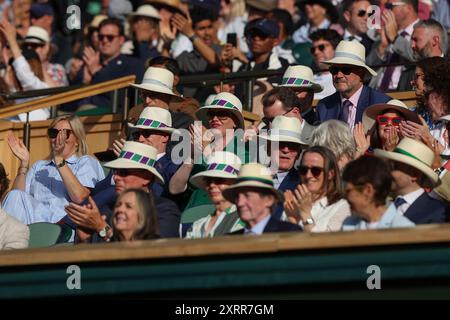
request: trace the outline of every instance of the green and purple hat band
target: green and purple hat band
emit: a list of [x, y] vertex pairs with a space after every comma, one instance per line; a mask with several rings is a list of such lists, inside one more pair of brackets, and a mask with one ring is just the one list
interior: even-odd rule
[[222, 99], [215, 99], [211, 104], [211, 105], [216, 106], [218, 106], [233, 109], [238, 110], [240, 113], [240, 109], [236, 106], [234, 105], [230, 102], [226, 100]]
[[148, 157], [129, 151], [122, 151], [119, 157], [119, 158], [126, 159], [133, 161], [137, 163], [149, 166], [154, 167], [155, 161], [156, 163], [155, 159], [152, 159]]
[[146, 127], [158, 129], [159, 128], [170, 128], [169, 126], [159, 121], [150, 119], [143, 118], [139, 118], [136, 124], [137, 125], [148, 126]]
[[288, 78], [283, 78], [282, 81], [282, 85], [286, 85], [286, 84], [290, 85], [294, 84], [295, 85], [311, 85], [313, 84], [311, 81], [300, 78], [290, 77]]
[[232, 174], [238, 174], [238, 170], [231, 166], [226, 164], [214, 163], [212, 163], [208, 165], [207, 170], [223, 171]]

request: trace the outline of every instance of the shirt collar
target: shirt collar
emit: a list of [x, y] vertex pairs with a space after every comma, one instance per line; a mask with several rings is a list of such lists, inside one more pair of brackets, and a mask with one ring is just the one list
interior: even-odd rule
[[362, 37], [357, 35], [351, 34], [349, 30], [347, 29], [345, 29], [344, 36], [343, 38], [347, 40], [348, 39], [351, 37], [352, 37], [359, 41], [360, 42], [362, 41]]
[[425, 192], [423, 188], [419, 188], [418, 190], [414, 191], [402, 196], [399, 197], [401, 197], [410, 205], [415, 201]]
[[400, 30], [398, 30], [398, 32], [399, 36], [402, 32], [405, 32], [409, 35], [407, 36], [411, 36], [413, 32], [414, 28], [414, 25], [421, 20], [417, 19], [414, 22], [409, 25], [404, 29]]
[[164, 158], [164, 155], [167, 153], [164, 152], [162, 153], [157, 154], [156, 161], [160, 160], [163, 156]]
[[260, 235], [262, 234], [271, 216], [270, 213], [269, 215], [259, 222], [252, 228], [251, 229], [245, 228], [245, 232], [243, 233], [249, 233], [253, 234]]
[[350, 100], [350, 101], [353, 105], [353, 106], [357, 107], [359, 99], [361, 95], [364, 85], [360, 85], [362, 86], [348, 99], [343, 97], [342, 94], [340, 95], [341, 99], [341, 103], [342, 103], [346, 100]]
[[389, 228], [397, 213], [397, 210], [394, 203], [391, 203], [381, 218], [378, 223], [378, 228]]
[[[75, 154], [70, 157], [66, 159], [65, 158], [65, 162], [69, 164], [73, 164], [78, 160], [78, 156]], [[54, 164], [54, 160], [52, 158], [48, 163], [49, 165]]]

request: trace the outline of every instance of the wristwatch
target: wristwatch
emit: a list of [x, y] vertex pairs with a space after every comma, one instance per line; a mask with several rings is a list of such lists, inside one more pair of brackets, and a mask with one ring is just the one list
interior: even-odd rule
[[65, 159], [64, 158], [60, 164], [56, 164], [57, 168], [59, 168], [63, 167], [66, 163]]
[[314, 220], [311, 218], [309, 218], [305, 220], [302, 220], [302, 224], [305, 225], [310, 225], [315, 224]]
[[111, 227], [107, 224], [105, 224], [105, 227], [98, 232], [99, 236], [103, 239], [105, 240], [109, 240], [108, 233], [111, 229]]

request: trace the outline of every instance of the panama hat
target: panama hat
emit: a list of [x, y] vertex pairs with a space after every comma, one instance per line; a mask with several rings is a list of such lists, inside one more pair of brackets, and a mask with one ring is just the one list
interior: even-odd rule
[[42, 44], [49, 43], [50, 41], [49, 35], [47, 31], [44, 29], [40, 27], [36, 26], [30, 26], [28, 30], [26, 36], [24, 40], [25, 43], [31, 43]]
[[392, 99], [386, 103], [375, 104], [368, 107], [364, 110], [362, 121], [364, 129], [366, 134], [375, 124], [377, 116], [381, 114], [385, 111], [390, 109], [395, 110], [403, 116], [407, 120], [415, 122], [421, 124], [419, 117], [416, 113], [412, 111], [401, 101], [396, 99]]
[[259, 10], [266, 12], [268, 12], [272, 10], [277, 8], [277, 0], [246, 0], [246, 4]]
[[335, 56], [330, 60], [325, 61], [322, 63], [331, 65], [336, 64], [341, 64], [358, 66], [366, 69], [372, 76], [376, 76], [377, 74], [373, 69], [366, 65], [365, 60], [365, 48], [360, 42], [356, 41], [349, 41], [341, 40], [335, 50]]
[[169, 7], [174, 10], [184, 15], [186, 15], [186, 14], [182, 8], [182, 5], [180, 0], [147, 0], [146, 2], [152, 5], [157, 9], [159, 10], [162, 7]]
[[204, 190], [206, 187], [205, 178], [216, 178], [237, 179], [239, 170], [241, 166], [241, 161], [238, 156], [230, 152], [218, 151], [215, 152], [207, 158], [207, 167], [205, 171], [200, 172], [196, 174], [190, 178], [190, 183], [199, 188]]
[[173, 92], [173, 85], [174, 77], [173, 73], [168, 70], [163, 68], [153, 67], [149, 67], [146, 71], [143, 78], [142, 83], [139, 84], [129, 83], [134, 87], [144, 90], [156, 92], [165, 94], [170, 95], [177, 98], [182, 99], [182, 98]]
[[387, 151], [379, 149], [374, 149], [374, 155], [383, 158], [404, 163], [413, 167], [419, 170], [427, 176], [429, 181], [425, 187], [434, 187], [439, 185], [440, 181], [438, 176], [431, 167], [434, 160], [434, 152], [427, 146], [421, 142], [407, 137], [404, 137], [399, 143], [393, 151]]
[[146, 4], [141, 6], [136, 10], [136, 11], [129, 14], [129, 18], [134, 19], [132, 18], [139, 17], [146, 17], [159, 20], [161, 19], [159, 14], [157, 10], [152, 6], [148, 4]]
[[104, 166], [109, 168], [118, 169], [120, 168], [125, 169], [141, 169], [146, 170], [150, 172], [157, 178], [158, 182], [164, 184], [164, 179], [154, 166], [156, 162], [157, 150], [153, 147], [142, 143], [131, 141], [126, 141], [124, 145], [118, 158], [112, 161], [105, 163]]
[[171, 115], [169, 111], [155, 106], [145, 107], [141, 113], [135, 125], [128, 123], [128, 126], [133, 129], [140, 129], [153, 130], [165, 132], [170, 133], [176, 131], [172, 126], [172, 119]]
[[296, 65], [294, 66], [289, 66], [286, 70], [283, 76], [281, 85], [279, 86], [285, 87], [289, 87], [293, 89], [299, 89], [310, 90], [316, 93], [323, 91], [323, 86], [315, 82], [312, 69], [306, 66]]
[[[271, 124], [271, 128], [268, 130], [268, 134], [264, 135], [262, 134], [257, 137], [272, 141], [293, 142], [302, 145], [309, 145], [312, 133], [312, 129], [310, 132], [305, 132], [308, 130], [304, 130], [306, 126], [302, 126], [302, 124], [298, 118], [282, 116], [276, 116], [273, 120]], [[302, 123], [305, 124], [306, 120]]]
[[249, 163], [241, 166], [236, 183], [223, 191], [224, 198], [231, 202], [235, 203], [235, 198], [238, 191], [243, 188], [249, 188], [247, 187], [258, 188], [268, 190], [275, 196], [277, 197], [278, 201], [284, 201], [284, 197], [282, 193], [274, 188], [273, 183], [272, 174], [269, 168], [261, 164], [257, 163]]
[[208, 121], [207, 112], [210, 110], [226, 110], [230, 112], [236, 116], [239, 122], [238, 128], [244, 129], [245, 124], [244, 123], [244, 119], [242, 113], [242, 105], [240, 100], [234, 95], [230, 93], [226, 92], [222, 92], [217, 94], [211, 104], [202, 107], [196, 112], [197, 118], [203, 122], [207, 128]]

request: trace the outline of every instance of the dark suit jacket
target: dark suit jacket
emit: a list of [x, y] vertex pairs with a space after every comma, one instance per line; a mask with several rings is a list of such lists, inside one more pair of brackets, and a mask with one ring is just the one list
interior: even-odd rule
[[[339, 92], [335, 92], [335, 93], [331, 95], [320, 100], [317, 106], [317, 110], [319, 115], [319, 119], [322, 123], [327, 120], [333, 119], [346, 121], [343, 117], [342, 110], [341, 97]], [[356, 123], [361, 122], [364, 110], [369, 106], [378, 103], [385, 103], [391, 99], [390, 97], [383, 93], [376, 91], [368, 86], [364, 85], [358, 102], [355, 120]]]
[[403, 215], [416, 224], [445, 223], [445, 206], [438, 200], [432, 198], [425, 192], [418, 198], [417, 198]]
[[311, 109], [304, 113], [302, 113], [302, 117], [308, 124], [313, 125], [317, 125], [320, 123], [318, 114], [316, 108], [311, 107]]
[[[300, 179], [298, 171], [294, 169], [291, 169], [287, 176], [284, 179], [280, 185], [278, 189], [279, 190], [283, 192], [287, 190], [294, 190], [300, 182]], [[273, 214], [272, 215], [275, 219], [280, 220], [283, 212], [284, 206], [283, 208], [283, 203], [280, 202], [277, 206]]]
[[[299, 226], [294, 224], [282, 221], [280, 221], [276, 219], [272, 216], [269, 220], [265, 228], [264, 229], [263, 233], [287, 232], [296, 231], [303, 231]], [[240, 230], [230, 233], [231, 234], [244, 234], [245, 230], [246, 229], [240, 229]]]
[[155, 196], [165, 197], [169, 197], [170, 195], [168, 188], [170, 180], [180, 166], [173, 163], [170, 157], [170, 153], [167, 153], [162, 157], [155, 163], [155, 167], [157, 171], [161, 174], [164, 179], [165, 183], [164, 184], [156, 183], [156, 182], [152, 184], [152, 191]]

